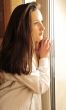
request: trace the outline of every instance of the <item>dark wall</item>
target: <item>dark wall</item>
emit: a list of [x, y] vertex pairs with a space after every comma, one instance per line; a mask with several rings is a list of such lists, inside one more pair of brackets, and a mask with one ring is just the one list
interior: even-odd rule
[[4, 28], [4, 4], [3, 0], [0, 0], [0, 40], [3, 36], [4, 32], [5, 29]]

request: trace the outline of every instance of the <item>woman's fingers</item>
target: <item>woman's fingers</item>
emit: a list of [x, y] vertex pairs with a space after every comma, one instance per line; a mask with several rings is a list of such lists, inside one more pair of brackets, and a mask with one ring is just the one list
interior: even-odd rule
[[50, 51], [51, 45], [51, 43], [48, 37], [45, 38], [39, 42], [39, 46], [37, 42], [36, 44], [36, 48], [35, 49], [36, 53], [39, 58], [42, 57], [40, 58], [45, 57], [47, 57]]
[[48, 37], [44, 39], [43, 39], [41, 44], [41, 48], [42, 48], [46, 49], [50, 47], [50, 41]]
[[42, 40], [41, 46], [39, 51], [40, 55], [40, 57], [44, 57], [48, 56], [48, 54], [50, 51], [51, 46], [51, 42], [50, 42], [49, 38], [46, 38]]

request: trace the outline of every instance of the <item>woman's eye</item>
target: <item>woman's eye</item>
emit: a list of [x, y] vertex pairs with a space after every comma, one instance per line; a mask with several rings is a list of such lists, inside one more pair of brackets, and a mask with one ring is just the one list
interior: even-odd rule
[[32, 24], [43, 24], [43, 20], [41, 21], [36, 21]]
[[44, 23], [43, 19], [42, 21], [42, 25]]
[[33, 23], [35, 24], [39, 24], [39, 22], [37, 21], [35, 22]]

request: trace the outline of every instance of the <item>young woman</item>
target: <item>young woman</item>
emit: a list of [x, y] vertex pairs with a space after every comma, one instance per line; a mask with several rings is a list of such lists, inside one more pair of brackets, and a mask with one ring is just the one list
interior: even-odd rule
[[32, 3], [23, 4], [17, 7], [16, 7], [11, 16], [5, 33], [2, 44], [0, 50], [0, 110], [42, 110], [41, 105], [41, 94], [46, 92], [48, 90], [50, 82], [49, 79], [49, 70], [48, 55], [50, 51], [50, 42], [48, 38], [43, 38], [44, 31], [45, 29], [43, 25], [43, 20], [42, 15], [40, 11], [39, 7], [36, 2], [30, 2]]

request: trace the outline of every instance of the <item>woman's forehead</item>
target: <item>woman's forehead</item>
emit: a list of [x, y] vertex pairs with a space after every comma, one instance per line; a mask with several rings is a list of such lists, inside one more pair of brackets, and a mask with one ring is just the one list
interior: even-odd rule
[[31, 16], [32, 21], [39, 20], [43, 20], [43, 18], [40, 10], [38, 9], [34, 10], [36, 11], [32, 11]]

